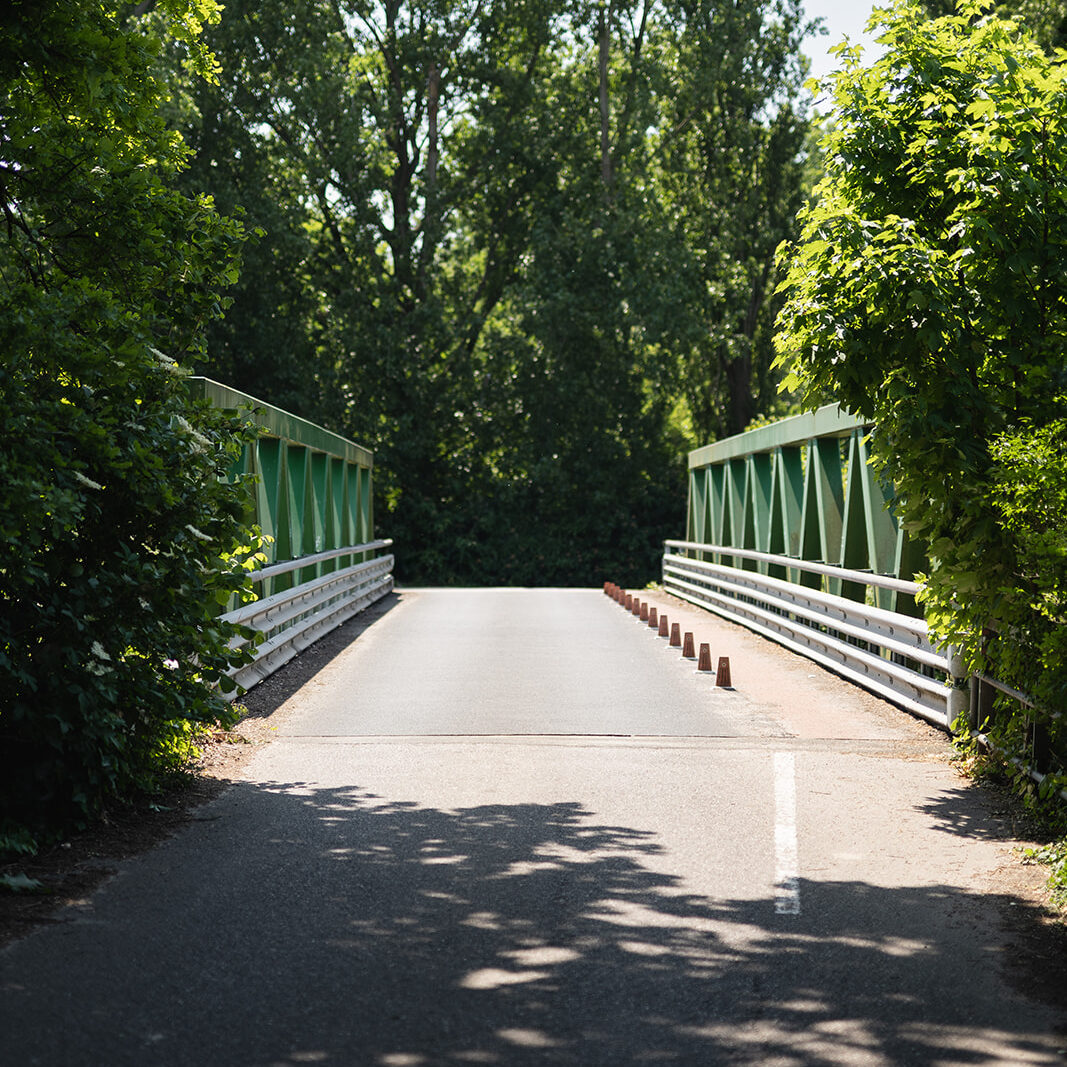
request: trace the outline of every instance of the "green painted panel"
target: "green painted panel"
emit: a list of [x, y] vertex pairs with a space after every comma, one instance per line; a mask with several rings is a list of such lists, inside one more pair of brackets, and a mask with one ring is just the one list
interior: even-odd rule
[[[358, 542], [353, 516], [352, 495], [358, 491], [352, 484], [354, 477], [353, 470], [348, 464], [344, 464], [341, 486], [341, 539], [343, 544], [354, 544]], [[350, 566], [355, 560], [350, 556], [343, 556], [338, 561], [339, 568]]]
[[[264, 534], [276, 539], [279, 525], [279, 518], [281, 463], [281, 442], [272, 438], [261, 438], [256, 444], [254, 451], [259, 482], [257, 486], [257, 508], [261, 530]], [[275, 545], [271, 545], [268, 549], [273, 563], [274, 557]]]
[[[733, 464], [728, 463], [723, 465], [723, 493], [721, 515], [721, 523], [719, 543], [725, 546], [733, 546], [737, 544], [737, 533], [743, 522], [743, 480], [744, 474], [743, 461], [740, 462], [742, 485], [740, 491], [737, 485], [739, 464], [736, 460]], [[735, 557], [724, 554], [718, 562], [727, 566], [735, 566]]]
[[839, 442], [837, 438], [822, 438], [814, 441], [809, 446], [808, 461], [815, 480], [816, 499], [818, 508], [821, 558], [827, 562], [836, 563], [840, 561], [842, 530], [844, 518], [844, 485]]
[[[361, 542], [362, 524], [362, 488], [360, 472], [349, 467], [348, 474], [349, 495], [348, 496], [349, 520], [352, 532], [353, 543]], [[358, 561], [353, 557], [353, 562]]]
[[800, 526], [803, 503], [804, 469], [803, 455], [801, 447], [793, 445], [778, 450], [778, 467], [779, 473], [778, 490], [782, 519], [782, 530], [784, 545], [784, 553], [791, 556], [798, 556], [800, 548]]
[[311, 478], [311, 486], [315, 519], [313, 540], [315, 553], [325, 549], [326, 528], [328, 520], [327, 509], [327, 494], [328, 456], [320, 452], [312, 452], [310, 456]]
[[[838, 564], [840, 560], [842, 531], [844, 514], [844, 496], [839, 441], [837, 437], [813, 439], [807, 446], [801, 532], [800, 558], [810, 561]], [[840, 580], [828, 578], [825, 583], [817, 576], [806, 574], [801, 579], [802, 584], [814, 588], [824, 588], [831, 593], [840, 593]]]
[[[320, 510], [321, 494], [317, 491], [316, 480], [316, 459], [325, 460], [323, 454], [307, 449], [305, 453], [305, 479], [301, 531], [302, 535], [301, 554], [306, 555], [321, 552], [322, 542], [321, 532], [322, 526], [322, 516]], [[320, 575], [319, 565], [313, 565], [300, 570], [301, 582], [313, 580]]]
[[[767, 453], [756, 453], [746, 460], [746, 498], [744, 512], [745, 525], [741, 547], [767, 552], [769, 540], [772, 484], [772, 456]], [[743, 568], [757, 570], [766, 573], [766, 565], [745, 560], [741, 562]]]
[[[366, 542], [372, 539], [373, 519], [371, 481], [369, 470], [361, 468], [357, 472], [360, 490], [359, 501], [359, 518], [360, 522], [358, 535], [360, 542]], [[367, 559], [368, 555], [364, 552], [363, 559]]]
[[724, 531], [726, 527], [724, 520], [724, 513], [726, 505], [725, 467], [718, 465], [708, 469], [708, 487], [709, 499], [708, 503], [710, 522], [710, 543], [717, 544], [724, 543]]
[[[863, 431], [856, 431], [850, 436], [845, 472], [846, 484], [842, 530], [840, 564], [846, 568], [863, 571], [871, 569], [868, 552], [864, 482], [867, 468], [860, 458], [858, 436]], [[840, 591], [842, 595], [859, 602], [864, 602], [866, 598], [866, 586], [852, 582], [842, 582]]]
[[[911, 541], [902, 525], [898, 530], [895, 563], [895, 572], [898, 577], [907, 580], [913, 580], [916, 573], [925, 570], [927, 566], [927, 555], [925, 545]], [[919, 618], [923, 617], [923, 609], [910, 594], [897, 594], [895, 610], [903, 614]]]
[[[768, 519], [768, 551], [777, 555], [784, 555], [787, 551], [786, 537], [787, 525], [782, 516], [783, 503], [780, 482], [783, 476], [781, 468], [781, 449], [777, 449], [772, 455], [772, 477], [770, 507]], [[778, 564], [771, 564], [766, 572], [769, 576], [782, 580], [789, 580], [789, 574], [786, 568]]]
[[[822, 526], [818, 486], [820, 474], [818, 469], [819, 463], [815, 441], [809, 443], [806, 452], [798, 558], [812, 562], [826, 562], [824, 554], [824, 536]], [[807, 588], [822, 589], [822, 579], [819, 575], [801, 571], [799, 583]]]
[[[341, 547], [348, 542], [341, 541], [341, 507], [343, 487], [337, 485], [338, 479], [344, 478], [344, 461], [339, 457], [329, 457], [325, 490], [325, 517], [323, 543], [324, 551]], [[337, 558], [326, 562], [323, 566], [323, 573], [328, 573], [340, 568]]]
[[[702, 518], [702, 524], [705, 535], [704, 543], [714, 543], [714, 499], [712, 469], [704, 469], [694, 473], [702, 479], [704, 490], [704, 508]], [[703, 559], [710, 558], [708, 554], [702, 554]]]
[[306, 499], [307, 449], [301, 446], [286, 442], [286, 460], [285, 467], [288, 478], [288, 497], [290, 512], [290, 531], [291, 559], [305, 554], [303, 546], [304, 514]]
[[897, 542], [897, 521], [891, 510], [893, 496], [892, 489], [886, 485], [871, 465], [865, 437], [857, 434], [857, 457], [862, 466], [863, 474], [863, 488], [868, 540], [868, 552], [871, 569], [880, 574], [895, 574]]
[[[288, 448], [286, 442], [279, 440], [278, 463], [278, 477], [276, 485], [275, 511], [276, 517], [273, 550], [270, 558], [273, 563], [292, 559], [299, 549], [298, 542], [294, 544], [293, 535], [293, 504], [289, 473]], [[277, 576], [271, 582], [271, 591], [275, 592], [290, 588], [295, 584], [292, 572]]]
[[746, 457], [740, 457], [728, 461], [727, 469], [730, 476], [727, 485], [731, 512], [729, 526], [724, 525], [725, 544], [735, 547], [742, 547], [745, 519], [745, 506], [747, 494], [748, 464]]
[[690, 524], [687, 539], [696, 542], [707, 543], [705, 536], [707, 529], [708, 499], [707, 486], [707, 471], [703, 469], [691, 472], [689, 479], [689, 510]]
[[[768, 552], [779, 555], [798, 556], [800, 549], [801, 523], [803, 504], [803, 456], [800, 448], [795, 445], [776, 449], [772, 455], [772, 471], [771, 504], [768, 519]], [[777, 565], [772, 565], [768, 572], [771, 576], [786, 580], [797, 581], [800, 572]]]

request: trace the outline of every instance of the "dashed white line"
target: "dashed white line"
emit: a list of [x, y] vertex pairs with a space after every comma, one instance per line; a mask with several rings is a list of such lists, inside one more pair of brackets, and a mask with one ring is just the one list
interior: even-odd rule
[[775, 833], [775, 910], [778, 915], [799, 915], [801, 911], [796, 816], [795, 754], [778, 752], [774, 756]]

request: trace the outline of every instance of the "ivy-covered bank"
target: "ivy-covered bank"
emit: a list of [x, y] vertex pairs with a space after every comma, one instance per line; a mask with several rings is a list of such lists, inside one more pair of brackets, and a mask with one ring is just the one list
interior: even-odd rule
[[0, 850], [31, 849], [36, 838], [84, 822], [107, 800], [145, 786], [186, 754], [192, 725], [224, 714], [223, 700], [212, 687], [230, 661], [228, 628], [215, 620], [215, 606], [242, 588], [251, 553], [241, 494], [219, 482], [248, 429], [203, 403], [191, 403], [182, 384], [182, 364], [201, 352], [204, 326], [223, 309], [222, 289], [235, 278], [241, 226], [216, 214], [209, 199], [179, 195], [167, 183], [186, 159], [183, 143], [158, 117], [164, 91], [153, 75], [164, 31], [182, 45], [189, 68], [209, 75], [211, 59], [196, 42], [202, 21], [218, 15], [213, 0], [160, 0], [152, 26], [127, 24], [109, 7], [92, 0], [14, 0], [0, 21], [0, 180], [4, 217], [0, 233], [0, 681]]
[[[1067, 373], [1067, 97], [1063, 53], [1050, 57], [1015, 23], [984, 14], [989, 5], [963, 0], [954, 15], [927, 22], [920, 5], [900, 0], [882, 18], [883, 57], [867, 68], [846, 48], [841, 71], [831, 78], [838, 119], [824, 140], [826, 173], [802, 219], [802, 238], [784, 253], [789, 265], [777, 344], [793, 385], [813, 407], [831, 397], [877, 423], [871, 451], [898, 494], [896, 507], [912, 537], [930, 546], [924, 610], [940, 640], [961, 646], [973, 671], [987, 670], [1036, 699], [1036, 714], [1010, 705], [987, 726], [997, 747], [1026, 759], [1035, 724], [1051, 736], [1053, 749], [1067, 754], [1067, 729], [1056, 714], [1067, 709]], [[1041, 787], [1047, 792], [1064, 786], [1065, 776], [1053, 773]]]

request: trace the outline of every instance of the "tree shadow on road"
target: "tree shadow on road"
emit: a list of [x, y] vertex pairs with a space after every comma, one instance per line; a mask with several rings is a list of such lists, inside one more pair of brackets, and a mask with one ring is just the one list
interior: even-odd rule
[[969, 839], [983, 838], [1012, 840], [1047, 841], [1055, 839], [1063, 832], [1029, 808], [1007, 781], [989, 780], [970, 783], [942, 792], [915, 808], [930, 817], [933, 828], [945, 833]]
[[[1009, 995], [1000, 979], [1002, 936], [988, 925], [998, 906], [1028, 906], [941, 886], [890, 889], [859, 882], [803, 882], [801, 916], [776, 915], [772, 898], [719, 900], [696, 895], [666, 869], [669, 861], [653, 833], [599, 823], [580, 803], [489, 805], [452, 811], [388, 801], [365, 791], [280, 784], [235, 786], [218, 819], [168, 843], [99, 897], [77, 937], [106, 942], [112, 959], [138, 958], [136, 974], [102, 973], [68, 943], [18, 966], [19, 986], [1, 984], [0, 1029], [14, 1036], [11, 1049], [34, 1048], [50, 1003], [81, 998], [81, 1021], [69, 1038], [90, 1058], [24, 1060], [30, 1062], [194, 1064], [236, 1067], [498, 1065], [758, 1064], [762, 1065], [1055, 1063], [1055, 1043], [1034, 1021], [1046, 1016]], [[126, 897], [156, 888], [156, 913], [193, 916], [203, 942], [190, 946], [187, 928], [169, 921], [138, 928]], [[209, 879], [193, 860], [207, 853], [215, 864]], [[48, 998], [34, 985], [34, 967], [49, 978]]]

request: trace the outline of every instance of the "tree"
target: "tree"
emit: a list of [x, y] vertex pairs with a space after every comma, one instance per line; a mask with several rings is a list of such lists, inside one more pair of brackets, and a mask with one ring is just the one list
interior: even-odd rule
[[664, 247], [670, 242], [655, 183], [655, 168], [647, 131], [660, 121], [653, 78], [661, 62], [656, 48], [657, 4], [617, 3], [579, 7], [556, 43], [544, 90], [553, 108], [537, 120], [554, 131], [548, 158], [554, 178], [539, 191], [535, 219], [512, 281], [478, 348], [477, 450], [492, 471], [501, 520], [496, 538], [484, 538], [486, 547], [498, 542], [503, 580], [540, 584], [588, 584], [610, 573], [626, 584], [643, 584], [654, 571], [664, 538], [680, 528], [684, 498], [683, 442], [669, 437], [666, 429], [676, 385], [674, 357], [663, 358], [683, 309], [682, 291]]
[[[1061, 731], [1051, 713], [1064, 707], [1067, 688], [1061, 633], [1064, 620], [1063, 526], [1048, 506], [1061, 498], [1066, 458], [1059, 433], [1067, 408], [1067, 382], [1062, 355], [1067, 329], [1067, 275], [1065, 269], [1067, 101], [1064, 66], [1011, 23], [982, 13], [982, 4], [962, 0], [955, 15], [924, 22], [919, 7], [899, 1], [885, 16], [880, 36], [887, 53], [866, 70], [849, 53], [833, 80], [839, 118], [825, 141], [827, 173], [803, 218], [803, 238], [790, 252], [779, 338], [780, 351], [808, 405], [833, 399], [876, 422], [872, 445], [878, 465], [897, 490], [896, 510], [913, 537], [930, 546], [924, 598], [927, 617], [940, 640], [962, 646], [972, 670], [985, 669], [988, 634], [995, 631], [995, 674], [1036, 697], [1047, 729]], [[1015, 713], [990, 725], [1000, 745], [1021, 752], [1027, 723]]]
[[795, 0], [762, 0], [756, 3], [729, 5], [701, 0], [679, 0], [668, 5], [671, 21], [669, 84], [663, 88], [665, 115], [661, 125], [662, 178], [680, 257], [694, 272], [690, 329], [679, 345], [683, 353], [682, 390], [698, 443], [744, 430], [755, 415], [770, 412], [775, 406], [777, 376], [773, 371], [772, 327], [777, 309], [775, 251], [781, 242], [796, 235], [795, 219], [809, 189], [802, 169], [808, 120], [801, 88], [807, 69], [799, 45], [812, 26], [803, 22], [801, 5]]
[[[1015, 19], [1025, 26], [1046, 51], [1050, 52], [1067, 44], [1067, 5], [1061, 0], [1002, 0], [1002, 2], [986, 4], [986, 8], [994, 12], [1003, 19]], [[929, 17], [936, 18], [953, 14], [955, 10], [955, 0], [923, 0], [923, 5]]]
[[[790, 229], [801, 186], [795, 157], [802, 141], [797, 5], [785, 0], [749, 0], [739, 5], [671, 5], [654, 0], [488, 5], [475, 0], [406, 4], [235, 0], [209, 39], [222, 67], [218, 85], [197, 84], [181, 97], [180, 115], [195, 153], [185, 188], [210, 190], [226, 211], [241, 207], [264, 236], [247, 251], [249, 266], [226, 321], [213, 328], [203, 370], [361, 439], [376, 450], [378, 515], [401, 546], [400, 568], [406, 581], [598, 581], [606, 571], [627, 582], [650, 577], [663, 535], [678, 530], [684, 503], [683, 440], [671, 424], [682, 395], [701, 398], [699, 435], [739, 425], [772, 394], [767, 345], [775, 246]], [[591, 500], [604, 501], [614, 513], [594, 521]], [[687, 386], [680, 351], [700, 385]]]
[[[541, 533], [561, 544], [548, 558], [563, 558], [593, 549], [625, 575], [652, 571], [664, 537], [680, 529], [685, 446], [747, 423], [770, 380], [769, 326], [775, 246], [792, 231], [801, 185], [798, 157], [805, 130], [800, 111], [799, 17], [795, 6], [775, 4], [665, 4], [617, 1], [580, 8], [571, 34], [569, 62], [557, 66], [557, 112], [570, 136], [558, 148], [560, 195], [546, 199], [506, 308], [515, 318], [498, 353], [491, 333], [486, 339], [487, 357], [504, 357], [496, 376], [513, 382], [514, 419], [497, 449], [511, 489], [537, 504], [515, 512], [549, 517]], [[597, 574], [592, 554], [575, 574]], [[679, 422], [697, 439], [685, 440]]]
[[[234, 658], [226, 646], [233, 631], [215, 620], [218, 605], [242, 587], [247, 541], [241, 496], [220, 481], [232, 462], [245, 426], [187, 400], [180, 363], [200, 350], [205, 323], [221, 311], [221, 288], [235, 276], [240, 227], [217, 216], [208, 198], [179, 196], [166, 183], [184, 160], [184, 147], [157, 114], [164, 91], [152, 73], [160, 45], [158, 36], [94, 0], [12, 4], [0, 23], [0, 182], [5, 225], [0, 242], [0, 574], [0, 844], [30, 843], [34, 835], [89, 818], [105, 800], [146, 784], [187, 750], [192, 724], [219, 717], [223, 703], [211, 688]], [[211, 0], [166, 0], [159, 14], [196, 72], [210, 73], [210, 57], [196, 41], [200, 23], [218, 13]]]
[[343, 430], [375, 448], [380, 515], [388, 515], [391, 535], [407, 547], [402, 557], [406, 575], [417, 578], [452, 530], [452, 516], [468, 515], [470, 490], [454, 458], [470, 453], [478, 341], [514, 272], [533, 221], [537, 186], [553, 181], [549, 105], [540, 98], [553, 11], [546, 3], [492, 7], [468, 0], [439, 5], [390, 2], [368, 6], [331, 0], [299, 6], [273, 0], [266, 3], [234, 3], [210, 40], [223, 68], [218, 86], [198, 85], [189, 96], [188, 136], [196, 151], [186, 188], [210, 188], [223, 206], [240, 205], [265, 237], [249, 254], [252, 266], [236, 294], [233, 312], [213, 334], [203, 369], [235, 378], [235, 384]]

